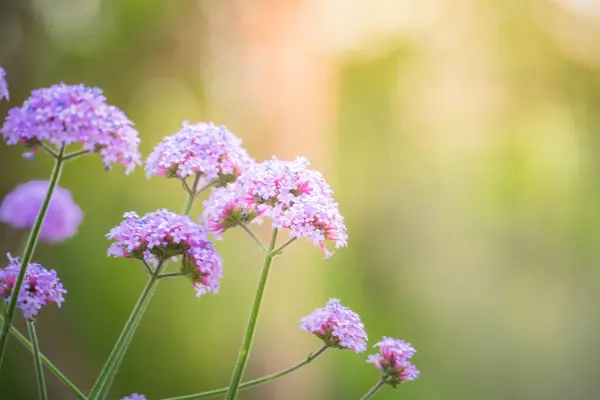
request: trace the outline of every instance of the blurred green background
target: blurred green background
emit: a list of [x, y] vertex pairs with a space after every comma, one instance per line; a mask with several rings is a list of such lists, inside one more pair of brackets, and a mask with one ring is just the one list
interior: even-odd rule
[[[102, 87], [109, 101], [123, 109], [138, 126], [145, 156], [162, 137], [177, 132], [183, 120], [222, 123], [241, 138], [254, 159], [308, 157], [333, 186], [350, 234], [349, 246], [327, 261], [306, 240], [293, 245], [273, 269], [246, 378], [257, 377], [294, 364], [321, 345], [317, 339], [298, 330], [298, 319], [336, 297], [362, 316], [373, 344], [384, 335], [410, 340], [419, 351], [414, 359], [422, 377], [396, 390], [386, 386], [376, 399], [600, 399], [597, 361], [600, 354], [600, 271], [600, 157], [600, 6], [597, 0], [392, 0], [230, 1], [6, 0], [0, 3], [0, 65], [5, 67], [11, 90], [11, 104], [0, 103], [0, 116], [21, 103], [32, 89], [64, 81]], [[67, 166], [60, 185], [70, 189], [86, 215], [78, 236], [59, 246], [40, 244], [34, 260], [57, 270], [69, 292], [62, 309], [45, 309], [38, 321], [42, 350], [84, 390], [90, 389], [145, 281], [143, 267], [133, 261], [107, 259], [105, 234], [120, 221], [123, 211], [179, 210], [185, 198], [176, 180], [146, 179], [141, 167], [127, 178], [120, 167], [104, 173], [99, 157], [89, 156]], [[240, 345], [261, 263], [260, 253], [241, 231], [231, 231], [217, 245], [226, 263], [220, 294], [196, 298], [189, 282], [179, 279], [161, 284], [144, 318], [110, 396], [115, 400], [133, 392], [145, 393], [150, 400], [226, 386]], [[276, 382], [242, 392], [240, 399], [358, 399], [378, 380], [378, 371], [350, 352], [332, 352], [298, 372]], [[36, 392], [31, 356], [13, 339], [0, 376], [1, 399], [34, 399]], [[3, 164], [0, 194], [5, 195], [20, 182], [49, 177], [51, 162], [43, 153], [32, 163], [21, 158], [22, 148], [0, 146]], [[16, 252], [23, 237], [3, 225], [0, 250]], [[72, 398], [51, 375], [47, 377], [52, 399]]]

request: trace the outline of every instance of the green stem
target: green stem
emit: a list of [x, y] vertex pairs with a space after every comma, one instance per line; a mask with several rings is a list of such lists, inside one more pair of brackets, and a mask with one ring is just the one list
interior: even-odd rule
[[387, 377], [383, 377], [380, 381], [367, 392], [360, 400], [367, 400], [374, 396], [383, 386], [387, 381]]
[[24, 253], [20, 261], [21, 265], [11, 296], [8, 308], [6, 312], [6, 319], [4, 319], [0, 330], [0, 365], [1, 367], [7, 344], [9, 331], [13, 320], [27, 267], [32, 258], [35, 249], [42, 225], [50, 203], [54, 190], [57, 185], [61, 175], [63, 164], [64, 145], [60, 150], [57, 158], [55, 158], [54, 166], [51, 174], [49, 186], [44, 200], [39, 211], [32, 229], [30, 233]]
[[191, 190], [188, 193], [188, 197], [184, 205], [184, 207], [182, 213], [184, 215], [189, 215], [189, 213], [196, 197], [197, 186], [198, 186], [201, 177], [200, 173], [197, 173], [194, 178], [194, 179]]
[[[100, 374], [90, 392], [89, 399], [92, 400], [102, 399], [107, 393], [110, 388], [110, 384], [114, 378], [118, 370], [130, 343], [145, 311], [149, 303], [150, 298], [159, 281], [156, 273], [151, 275], [134, 308], [115, 344]], [[161, 268], [160, 264], [157, 269]]]
[[259, 281], [252, 309], [246, 329], [242, 346], [240, 350], [235, 368], [230, 382], [229, 389], [226, 396], [227, 400], [233, 400], [236, 398], [240, 383], [245, 369], [255, 333], [257, 323], [261, 305], [264, 294], [273, 257], [272, 252], [275, 246], [278, 230], [274, 229], [269, 247], [265, 256], [264, 264]]
[[28, 318], [27, 325], [29, 334], [32, 344], [33, 348], [34, 360], [36, 375], [38, 386], [39, 400], [46, 400], [48, 399], [41, 356], [34, 320]]
[[282, 245], [273, 251], [274, 256], [275, 255], [278, 255], [287, 247], [297, 240], [297, 238], [295, 237], [290, 239]]
[[[260, 378], [242, 383], [239, 385], [239, 389], [243, 389], [254, 386], [271, 381], [286, 375], [308, 364], [326, 351], [329, 346], [325, 345], [314, 353], [309, 354], [307, 358], [300, 362], [290, 367], [273, 374]], [[209, 397], [225, 393], [229, 390], [229, 386], [224, 388], [222, 388], [200, 393], [169, 398], [163, 400], [192, 400]]]
[[264, 253], [268, 253], [266, 252], [268, 251], [266, 247], [262, 242], [247, 225], [242, 223], [243, 224], [239, 224], [258, 245]]
[[80, 150], [68, 154], [63, 157], [63, 161], [69, 161], [74, 159], [80, 156], [91, 152], [88, 150]]
[[[80, 400], [86, 400], [86, 396], [60, 371], [57, 367], [53, 365], [47, 357], [40, 353], [41, 360], [45, 365], [66, 387], [70, 389], [73, 394]], [[34, 351], [34, 347], [32, 343], [28, 341], [26, 337], [19, 332], [15, 327], [11, 327], [10, 332], [19, 342], [33, 353]]]

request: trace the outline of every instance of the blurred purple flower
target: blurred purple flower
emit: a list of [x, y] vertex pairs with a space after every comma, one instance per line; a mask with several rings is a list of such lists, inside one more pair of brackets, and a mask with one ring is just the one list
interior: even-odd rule
[[364, 324], [360, 321], [360, 316], [341, 304], [339, 299], [331, 299], [325, 307], [319, 308], [307, 316], [301, 319], [301, 325], [300, 329], [312, 333], [324, 341], [328, 346], [343, 349], [348, 349], [358, 353], [362, 353], [366, 350], [368, 337], [365, 331]]
[[[44, 306], [49, 303], [54, 302], [60, 307], [64, 299], [63, 295], [66, 291], [58, 278], [55, 270], [47, 270], [39, 264], [35, 263], [29, 263], [26, 270], [23, 285], [23, 290], [20, 291], [17, 307], [23, 311], [24, 317], [28, 319], [37, 315], [38, 311]], [[13, 258], [9, 253], [7, 255], [10, 261], [8, 266], [0, 270], [0, 296], [7, 302], [9, 302], [21, 265], [17, 258]]]
[[141, 394], [134, 393], [129, 396], [123, 398], [120, 400], [147, 400], [145, 396]]
[[58, 148], [75, 144], [81, 144], [84, 150], [101, 154], [105, 168], [109, 169], [113, 163], [123, 164], [128, 174], [142, 161], [138, 150], [140, 141], [137, 130], [133, 129], [133, 124], [121, 110], [114, 106], [106, 104], [106, 99], [99, 88], [89, 88], [83, 85], [68, 85], [62, 83], [51, 87], [34, 90], [22, 106], [11, 109], [2, 128], [2, 133], [7, 144], [12, 145], [22, 143], [31, 148], [33, 153], [42, 142], [48, 142]]
[[168, 178], [177, 177], [184, 179], [197, 173], [201, 174], [200, 188], [216, 180], [220, 181], [218, 187], [234, 181], [244, 169], [253, 162], [247, 152], [242, 146], [242, 141], [223, 126], [217, 126], [212, 123], [201, 123], [191, 124], [184, 122], [181, 130], [173, 135], [165, 137], [154, 149], [147, 159], [145, 168], [148, 178], [152, 175], [164, 176]]
[[[20, 185], [7, 195], [0, 206], [0, 221], [8, 224], [17, 229], [32, 229], [38, 213], [47, 192], [50, 181], [34, 180]], [[82, 211], [74, 201], [69, 190], [56, 186], [39, 236], [46, 241], [56, 243], [61, 242], [75, 235], [83, 217]]]
[[1, 66], [0, 68], [0, 100], [4, 99], [9, 100], [9, 90], [8, 85], [5, 79], [6, 74], [3, 68]]
[[233, 213], [241, 210], [254, 217], [262, 215], [272, 218], [273, 228], [289, 229], [291, 238], [306, 237], [323, 250], [327, 258], [333, 254], [325, 246], [325, 241], [333, 242], [336, 248], [346, 246], [348, 237], [343, 218], [339, 212], [338, 205], [333, 199], [333, 192], [321, 173], [307, 168], [309, 162], [304, 158], [299, 158], [294, 161], [280, 161], [274, 158], [259, 164], [253, 164], [243, 173], [235, 183], [223, 189], [213, 190], [209, 198], [204, 204], [205, 208], [203, 218], [209, 230], [217, 235], [240, 222], [249, 222], [234, 219]]
[[131, 258], [136, 258], [155, 265], [159, 262], [175, 256], [183, 256], [182, 265], [183, 272], [192, 280], [198, 297], [208, 292], [218, 293], [220, 281], [223, 275], [222, 270], [222, 260], [209, 240], [203, 227], [193, 222], [189, 216], [184, 216], [165, 210], [159, 210], [140, 217], [134, 212], [124, 213], [125, 220], [118, 226], [112, 229], [105, 237], [114, 241], [108, 250], [108, 256]]
[[395, 387], [403, 382], [416, 379], [420, 373], [412, 363], [408, 361], [416, 352], [410, 343], [397, 339], [387, 337], [383, 337], [383, 340], [375, 344], [374, 347], [379, 347], [379, 353], [368, 356], [367, 362], [373, 364], [387, 376], [387, 383]]

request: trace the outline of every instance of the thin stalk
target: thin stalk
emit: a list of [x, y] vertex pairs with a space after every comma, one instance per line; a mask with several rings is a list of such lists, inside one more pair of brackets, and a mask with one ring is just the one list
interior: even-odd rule
[[[80, 400], [85, 400], [87, 399], [85, 395], [53, 364], [51, 362], [47, 357], [40, 353], [41, 360], [44, 364], [65, 386], [70, 389], [73, 394]], [[23, 335], [14, 327], [10, 327], [10, 334], [16, 338], [20, 343], [33, 353], [34, 349], [33, 344]]]
[[184, 276], [184, 274], [180, 272], [176, 272], [174, 273], [165, 273], [158, 276], [158, 279], [165, 279], [177, 277]]
[[91, 152], [88, 150], [78, 150], [80, 151], [75, 151], [66, 155], [63, 157], [63, 161], [69, 161], [74, 159], [80, 156]]
[[380, 381], [367, 392], [360, 400], [367, 400], [374, 396], [383, 386], [386, 382], [387, 381], [387, 377], [383, 377]]
[[33, 346], [34, 362], [38, 387], [39, 400], [48, 400], [43, 367], [42, 365], [42, 361], [34, 320], [28, 318], [27, 324], [29, 335]]
[[194, 178], [194, 180], [191, 189], [188, 193], [188, 197], [184, 205], [183, 211], [182, 212], [183, 215], [188, 215], [190, 211], [196, 197], [197, 186], [198, 186], [200, 179], [200, 173], [197, 173]]
[[47, 192], [29, 236], [24, 253], [20, 261], [21, 265], [10, 299], [9, 305], [6, 311], [6, 319], [4, 319], [0, 329], [0, 367], [1, 367], [7, 344], [10, 329], [15, 313], [19, 296], [27, 267], [32, 258], [44, 219], [46, 215], [52, 196], [60, 178], [63, 164], [64, 145], [60, 150], [58, 156], [55, 160]]
[[[260, 378], [245, 382], [240, 384], [239, 389], [243, 389], [264, 383], [269, 382], [284, 376], [306, 365], [325, 352], [328, 347], [326, 344], [315, 353], [310, 353], [307, 358], [300, 362], [290, 367], [273, 374]], [[209, 397], [226, 393], [229, 389], [229, 387], [222, 388], [200, 393], [164, 399], [165, 400], [192, 400]]]
[[297, 240], [297, 238], [295, 237], [290, 239], [282, 245], [273, 251], [274, 256], [275, 255], [278, 255], [287, 247]]
[[239, 224], [258, 245], [264, 253], [268, 253], [266, 252], [268, 251], [266, 247], [262, 242], [247, 225], [242, 223], [243, 224]]
[[236, 398], [240, 383], [245, 369], [255, 333], [260, 309], [266, 286], [273, 257], [272, 252], [275, 246], [278, 230], [274, 229], [272, 235], [271, 241], [266, 253], [264, 264], [259, 281], [252, 309], [245, 333], [242, 346], [240, 350], [234, 371], [230, 383], [226, 398], [228, 400], [233, 400]]
[[149, 279], [140, 296], [132, 312], [116, 342], [106, 362], [90, 392], [89, 399], [94, 400], [103, 398], [109, 390], [109, 384], [116, 374], [126, 351], [130, 343], [134, 333], [138, 326], [142, 316], [148, 306], [150, 298], [159, 281], [154, 273]]

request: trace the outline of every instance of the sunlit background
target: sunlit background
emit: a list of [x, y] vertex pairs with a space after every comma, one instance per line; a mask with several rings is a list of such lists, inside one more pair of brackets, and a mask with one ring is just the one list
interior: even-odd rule
[[[319, 249], [302, 240], [277, 260], [270, 280], [246, 378], [259, 377], [296, 363], [321, 345], [318, 339], [298, 330], [298, 319], [336, 297], [363, 317], [372, 345], [384, 335], [410, 340], [418, 350], [414, 360], [422, 376], [396, 390], [385, 386], [376, 399], [594, 399], [599, 398], [600, 302], [600, 3], [596, 0], [309, 0], [305, 1], [7, 0], [0, 3], [0, 64], [6, 69], [12, 101], [0, 104], [0, 116], [27, 98], [31, 90], [63, 81], [103, 87], [109, 102], [122, 108], [136, 124], [145, 156], [163, 136], [175, 133], [184, 121], [215, 121], [239, 135], [254, 159], [308, 157], [331, 184], [350, 233], [349, 247], [325, 262]], [[39, 316], [38, 327], [43, 352], [83, 390], [89, 391], [146, 280], [142, 265], [133, 261], [106, 258], [106, 234], [129, 209], [142, 213], [165, 207], [178, 212], [185, 197], [178, 182], [159, 178], [147, 180], [141, 167], [128, 177], [120, 167], [105, 173], [98, 156], [88, 156], [67, 166], [60, 185], [69, 188], [86, 214], [78, 236], [59, 246], [39, 245], [34, 260], [58, 271], [68, 291], [64, 308], [49, 307]], [[161, 283], [123, 364], [110, 397], [115, 400], [137, 391], [152, 400], [226, 386], [240, 345], [261, 264], [261, 254], [242, 231], [231, 231], [217, 244], [226, 266], [220, 294], [196, 298], [188, 280], [172, 280]], [[278, 381], [241, 392], [240, 399], [359, 399], [380, 377], [375, 368], [353, 353], [332, 351], [305, 368]], [[31, 355], [13, 339], [0, 376], [1, 399], [35, 399], [36, 389]], [[51, 162], [43, 153], [32, 163], [21, 158], [23, 148], [0, 145], [2, 196], [24, 181], [49, 178]], [[25, 234], [1, 225], [0, 251], [17, 253]], [[50, 399], [70, 399], [71, 394], [49, 373]]]

